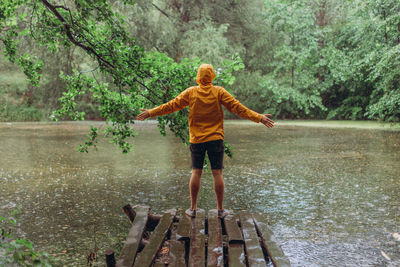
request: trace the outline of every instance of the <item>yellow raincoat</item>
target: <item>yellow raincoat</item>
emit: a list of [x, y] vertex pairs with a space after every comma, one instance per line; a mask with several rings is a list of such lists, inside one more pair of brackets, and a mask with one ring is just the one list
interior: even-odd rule
[[174, 99], [168, 102], [150, 110], [149, 111], [151, 117], [168, 114], [180, 110], [189, 105], [189, 125], [190, 143], [202, 143], [217, 140], [224, 140], [223, 115], [221, 104], [229, 111], [238, 115], [243, 118], [251, 120], [258, 123], [261, 121], [262, 115], [249, 109], [243, 105], [230, 94], [223, 87], [217, 86], [213, 86], [212, 82], [216, 76], [215, 72], [212, 66], [208, 64], [204, 64], [199, 67], [196, 80], [199, 86], [189, 87], [181, 93]]

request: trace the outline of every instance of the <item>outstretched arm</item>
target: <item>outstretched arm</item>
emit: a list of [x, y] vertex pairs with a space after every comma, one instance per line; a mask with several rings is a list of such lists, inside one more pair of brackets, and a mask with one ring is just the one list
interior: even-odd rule
[[189, 103], [189, 92], [190, 88], [188, 88], [177, 96], [177, 97], [170, 101], [155, 108], [151, 109], [141, 109], [142, 113], [138, 115], [137, 119], [140, 120], [144, 120], [150, 117], [155, 117], [157, 116], [169, 114], [182, 109], [188, 105]]
[[257, 123], [259, 122], [263, 123], [266, 127], [271, 128], [274, 126], [274, 121], [273, 121], [268, 117], [272, 114], [268, 114], [262, 115], [256, 112], [249, 109], [242, 104], [237, 100], [228, 92], [223, 88], [221, 88], [221, 102], [229, 111], [238, 115], [243, 118], [251, 120]]

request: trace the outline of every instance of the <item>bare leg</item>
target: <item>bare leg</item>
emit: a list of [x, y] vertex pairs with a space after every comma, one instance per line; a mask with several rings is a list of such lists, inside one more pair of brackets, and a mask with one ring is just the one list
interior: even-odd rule
[[218, 169], [220, 170], [212, 170], [212, 173], [214, 177], [214, 190], [216, 195], [217, 205], [218, 210], [223, 210], [223, 206], [224, 190], [224, 182], [222, 174], [222, 169]]
[[202, 169], [192, 169], [192, 172], [190, 181], [189, 185], [191, 200], [191, 208], [192, 210], [196, 210], [197, 208], [197, 202], [198, 194], [200, 187], [200, 181], [202, 174]]

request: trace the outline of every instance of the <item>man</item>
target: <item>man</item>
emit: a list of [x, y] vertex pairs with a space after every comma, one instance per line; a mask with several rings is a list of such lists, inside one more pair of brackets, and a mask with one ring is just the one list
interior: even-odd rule
[[214, 189], [217, 201], [218, 217], [224, 217], [228, 212], [223, 208], [224, 188], [224, 183], [222, 174], [224, 150], [224, 145], [223, 112], [221, 104], [231, 112], [236, 114], [243, 118], [251, 120], [257, 123], [262, 122], [266, 127], [271, 128], [274, 126], [274, 122], [269, 118], [270, 114], [262, 115], [249, 109], [243, 105], [230, 94], [222, 87], [218, 86], [213, 86], [212, 82], [216, 76], [215, 72], [212, 66], [208, 64], [204, 64], [199, 67], [196, 79], [198, 86], [189, 87], [181, 93], [174, 99], [168, 102], [150, 110], [142, 109], [142, 113], [137, 116], [138, 120], [144, 120], [150, 117], [154, 117], [169, 114], [189, 106], [189, 124], [190, 146], [192, 165], [192, 172], [189, 185], [191, 200], [191, 208], [186, 210], [186, 214], [192, 217], [196, 216], [197, 201], [205, 155], [207, 153], [211, 164], [211, 168], [214, 179]]

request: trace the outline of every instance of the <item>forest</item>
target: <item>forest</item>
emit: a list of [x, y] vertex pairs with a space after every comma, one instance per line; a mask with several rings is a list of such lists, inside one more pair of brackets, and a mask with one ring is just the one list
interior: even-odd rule
[[[125, 30], [138, 46], [148, 52], [158, 52], [157, 57], [166, 57], [176, 64], [184, 64], [185, 60], [210, 63], [221, 70], [227, 60], [240, 60], [241, 64], [234, 66], [233, 75], [226, 85], [237, 98], [255, 111], [271, 113], [277, 118], [372, 120], [400, 121], [400, 2], [395, 0], [311, 0], [279, 1], [275, 0], [189, 1], [176, 0], [160, 1], [137, 0], [126, 7], [128, 1], [92, 1], [77, 1], [68, 8], [88, 9], [107, 4], [123, 23]], [[52, 38], [49, 25], [45, 26], [39, 17], [41, 1], [6, 1], [0, 4], [0, 25], [1, 47], [4, 53], [0, 66], [0, 119], [4, 121], [25, 120], [47, 120], [54, 109], [60, 108], [59, 99], [65, 90], [64, 75], [93, 70], [93, 75], [101, 76], [100, 71], [95, 70], [96, 63], [80, 47]], [[88, 119], [100, 118], [98, 104], [87, 97], [82, 97], [77, 104]], [[28, 83], [23, 76], [27, 70], [26, 61], [32, 64], [33, 77], [28, 74]], [[179, 91], [194, 84], [194, 80], [188, 80]], [[93, 18], [91, 28], [95, 32], [94, 23], [100, 23]], [[53, 1], [56, 6], [64, 1]]]
[[[128, 139], [135, 135], [131, 124], [141, 108], [149, 108], [170, 100], [186, 88], [195, 84], [196, 69], [202, 63], [211, 63], [217, 71], [215, 83], [225, 87], [246, 106], [260, 113], [269, 113], [279, 119], [376, 120], [397, 123], [400, 119], [400, 2], [395, 0], [310, 0], [280, 1], [276, 0], [186, 1], [181, 0], [153, 1], [140, 0], [134, 1], [79, 0], [71, 1], [24, 0], [14, 1], [7, 0], [0, 3], [0, 37], [4, 56], [0, 63], [0, 121], [82, 120], [106, 120], [108, 126], [102, 131], [125, 152], [130, 150]], [[160, 131], [164, 135], [167, 127], [184, 142], [188, 143], [187, 109], [158, 119]], [[93, 127], [81, 151], [95, 144], [99, 129]]]

